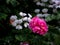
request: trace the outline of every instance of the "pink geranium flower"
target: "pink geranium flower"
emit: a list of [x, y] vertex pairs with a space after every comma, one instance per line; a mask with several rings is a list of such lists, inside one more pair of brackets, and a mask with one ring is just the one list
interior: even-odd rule
[[32, 31], [34, 33], [38, 33], [36, 34], [42, 35], [46, 34], [48, 30], [48, 27], [45, 21], [45, 20], [42, 19], [36, 16], [34, 17], [33, 17], [29, 23], [29, 27]]
[[27, 42], [21, 42], [20, 45], [29, 45], [29, 43]]

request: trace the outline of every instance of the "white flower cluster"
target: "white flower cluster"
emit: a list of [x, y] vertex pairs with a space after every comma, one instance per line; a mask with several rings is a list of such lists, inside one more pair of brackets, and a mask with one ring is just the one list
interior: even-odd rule
[[[23, 18], [17, 19], [17, 16], [16, 15], [12, 15], [10, 18], [10, 21], [14, 21], [10, 24], [15, 27], [17, 27], [15, 28], [19, 30], [24, 28], [22, 26], [21, 24], [23, 23], [25, 28], [27, 28], [32, 17], [32, 15], [28, 13], [28, 14], [22, 12], [19, 13], [19, 15]], [[28, 18], [27, 16], [28, 15]]]
[[[35, 9], [34, 11], [38, 17], [46, 17], [50, 15], [51, 14], [46, 13], [48, 12], [48, 9], [46, 8], [41, 9], [43, 10], [39, 9]], [[48, 2], [48, 0], [41, 0], [41, 3], [40, 1], [36, 1], [36, 5], [39, 6], [46, 6], [45, 2]], [[42, 12], [44, 14], [41, 14], [41, 10]]]
[[[49, 9], [46, 8], [42, 9], [43, 14], [44, 13], [47, 13], [49, 11], [47, 10]], [[40, 9], [35, 9], [34, 12], [36, 13], [40, 13]]]
[[[37, 6], [43, 8], [41, 7], [46, 7], [42, 9], [38, 8], [34, 10], [34, 11], [38, 17], [46, 17], [50, 15], [49, 13], [48, 15], [48, 11], [50, 11], [50, 7], [51, 8], [53, 12], [51, 13], [57, 13], [57, 8], [60, 8], [60, 0], [39, 0], [35, 2]], [[49, 4], [47, 4], [48, 1]]]
[[47, 10], [49, 9], [46, 8], [42, 9], [42, 13], [45, 13], [43, 14], [40, 13], [40, 9], [35, 9], [34, 11], [38, 17], [46, 17], [50, 15], [46, 13], [49, 11]]
[[[36, 1], [36, 5], [39, 6], [46, 6], [50, 8], [55, 8], [53, 7], [57, 8], [60, 8], [60, 0], [49, 0], [51, 1], [47, 0], [41, 0], [41, 3], [40, 1]], [[44, 3], [49, 1], [50, 3], [51, 4], [47, 5]]]
[[52, 2], [56, 3], [54, 4], [53, 4], [56, 8], [60, 8], [60, 0], [52, 0]]
[[42, 9], [43, 14], [44, 13], [47, 13], [49, 11], [47, 10], [49, 9], [46, 8]]
[[36, 1], [36, 5], [39, 6], [45, 6], [45, 3], [42, 3], [38, 1], [37, 3]]
[[41, 13], [37, 14], [36, 16], [41, 17], [46, 17], [50, 15], [51, 14], [39, 14]]

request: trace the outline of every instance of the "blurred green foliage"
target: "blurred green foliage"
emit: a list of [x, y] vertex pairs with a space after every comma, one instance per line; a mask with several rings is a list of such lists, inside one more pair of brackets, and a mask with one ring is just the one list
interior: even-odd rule
[[[59, 10], [56, 14], [52, 14], [53, 12], [47, 17], [46, 18], [47, 23], [49, 27], [49, 31], [48, 32], [45, 36], [40, 36], [42, 35], [35, 34], [30, 31], [30, 29], [23, 28], [25, 29], [21, 30], [17, 30], [13, 27], [10, 25], [9, 20], [10, 16], [13, 15], [17, 15], [19, 18], [19, 12], [22, 11], [26, 13], [31, 13], [33, 17], [34, 16], [37, 14], [34, 13], [34, 9], [38, 8], [33, 1], [34, 0], [0, 0], [0, 45], [5, 45], [3, 44], [8, 45], [19, 45], [20, 42], [25, 42], [25, 41], [29, 42], [30, 45], [60, 45], [60, 32], [59, 27], [60, 29], [60, 23], [58, 23], [60, 20], [60, 10], [58, 9]], [[38, 7], [41, 8], [42, 10], [42, 7]], [[47, 6], [46, 8], [48, 8]], [[48, 3], [47, 2], [47, 4], [48, 4]], [[43, 8], [44, 8], [44, 7], [43, 6]], [[51, 10], [51, 9], [50, 8], [50, 10]], [[57, 27], [59, 28], [56, 28]]]

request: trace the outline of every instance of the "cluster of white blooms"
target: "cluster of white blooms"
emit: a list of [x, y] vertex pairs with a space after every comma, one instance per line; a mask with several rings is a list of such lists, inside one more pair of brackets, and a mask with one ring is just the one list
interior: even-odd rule
[[26, 13], [20, 12], [19, 15], [22, 16], [22, 17], [28, 15]]
[[45, 16], [41, 14], [37, 14], [38, 17], [43, 17]]
[[36, 5], [39, 6], [45, 6], [45, 2], [48, 2], [48, 0], [41, 0], [41, 3], [40, 1], [36, 1]]
[[57, 5], [60, 1], [60, 0], [52, 0], [53, 3], [54, 1]]
[[[42, 9], [42, 11], [43, 13], [47, 13], [49, 11], [47, 10], [49, 9], [46, 8]], [[35, 9], [34, 11], [35, 13], [39, 13], [40, 11], [40, 9]]]
[[[52, 8], [56, 7], [54, 8], [60, 8], [60, 0], [49, 0], [51, 1], [47, 0], [41, 0], [41, 3], [40, 1], [36, 1], [36, 5], [39, 6], [46, 6]], [[44, 3], [49, 1], [50, 3], [51, 4], [47, 5]]]
[[36, 5], [39, 6], [45, 6], [45, 3], [42, 3], [38, 1], [37, 3], [36, 1]]
[[[36, 14], [36, 16], [41, 17], [46, 17], [50, 15], [51, 14], [46, 13], [48, 12], [48, 9], [47, 8], [43, 8], [42, 10], [37, 8], [37, 9], [34, 10], [34, 11]], [[50, 0], [38, 0], [40, 1], [36, 1], [36, 5], [39, 6], [46, 6], [46, 4], [44, 4]], [[53, 7], [51, 5], [48, 7]], [[47, 4], [47, 6], [48, 6], [48, 5]], [[42, 12], [42, 13], [41, 14], [41, 12]]]
[[50, 0], [55, 4], [52, 4], [56, 7], [54, 8], [60, 8], [60, 0]]
[[17, 18], [17, 16], [16, 15], [12, 15], [10, 18], [10, 20], [16, 20]]
[[50, 15], [51, 14], [38, 14], [35, 16], [42, 17], [46, 17]]
[[49, 9], [46, 8], [42, 9], [42, 13], [45, 13], [43, 14], [40, 13], [40, 9], [35, 9], [34, 11], [36, 14], [36, 16], [41, 17], [46, 17], [50, 14], [47, 14], [48, 10]]
[[[37, 6], [38, 7], [39, 7], [38, 9], [37, 7], [34, 11], [38, 17], [46, 17], [50, 15], [51, 14], [47, 14], [51, 12], [48, 11], [54, 11], [51, 13], [57, 13], [57, 8], [60, 8], [60, 0], [37, 0], [39, 1], [35, 1], [35, 2]], [[39, 8], [41, 7], [41, 9]], [[47, 3], [48, 3], [48, 4], [47, 5]], [[53, 10], [50, 10], [51, 9]]]
[[[19, 15], [23, 18], [17, 19], [17, 16], [16, 15], [12, 15], [10, 18], [10, 21], [14, 21], [10, 24], [15, 27], [17, 27], [15, 28], [19, 30], [24, 28], [22, 26], [21, 24], [23, 23], [25, 28], [27, 28], [32, 17], [32, 15], [28, 13], [28, 14], [22, 12], [19, 13]], [[28, 15], [28, 18], [27, 16]]]

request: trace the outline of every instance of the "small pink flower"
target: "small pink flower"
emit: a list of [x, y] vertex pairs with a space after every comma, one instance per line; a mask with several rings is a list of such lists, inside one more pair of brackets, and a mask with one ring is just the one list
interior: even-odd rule
[[21, 42], [20, 45], [29, 45], [29, 43], [27, 42]]
[[36, 17], [33, 17], [29, 23], [29, 27], [32, 31], [32, 32], [36, 33], [40, 35], [43, 35], [47, 33], [48, 29], [48, 27], [45, 21], [45, 20], [38, 18], [40, 17], [34, 16]]

